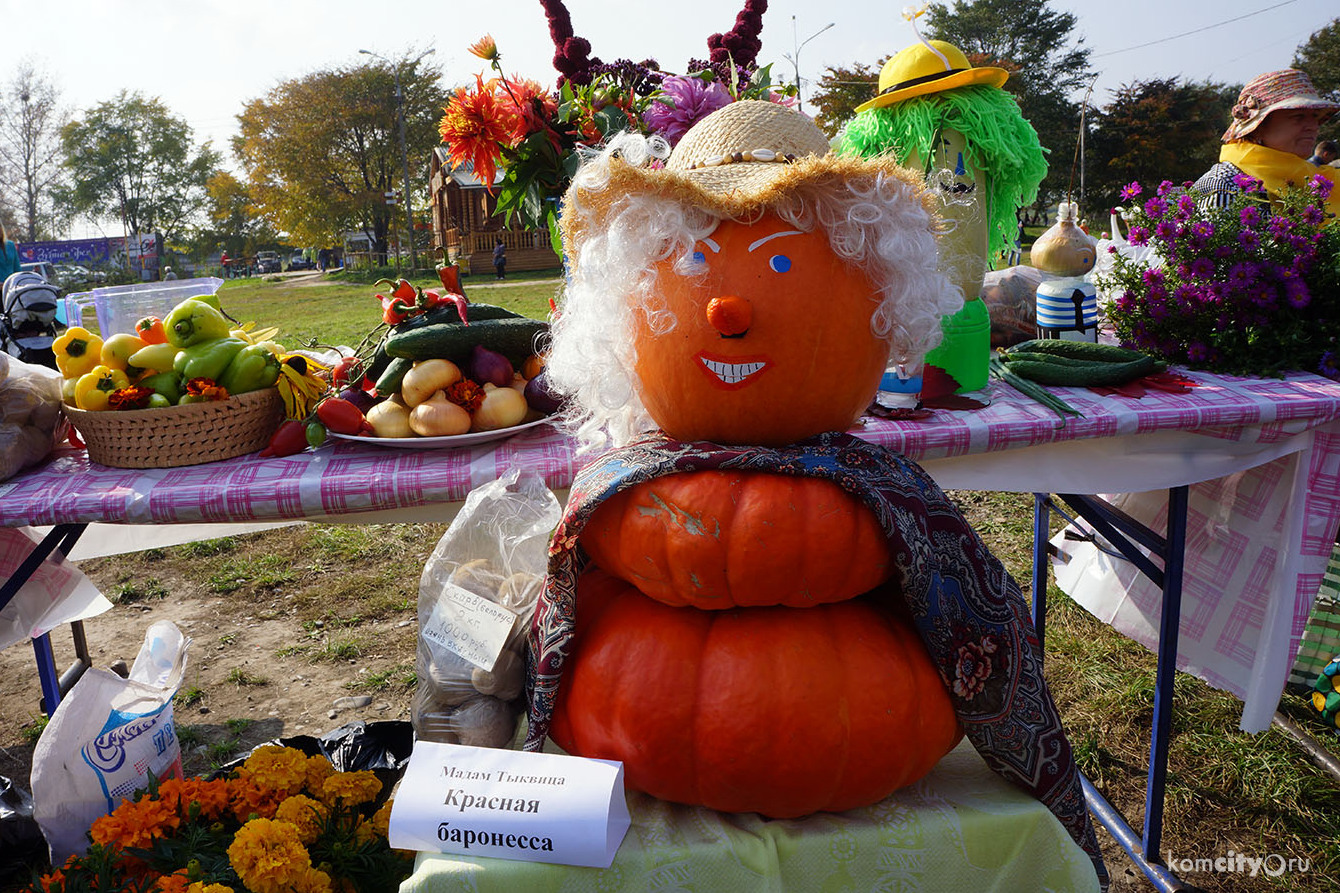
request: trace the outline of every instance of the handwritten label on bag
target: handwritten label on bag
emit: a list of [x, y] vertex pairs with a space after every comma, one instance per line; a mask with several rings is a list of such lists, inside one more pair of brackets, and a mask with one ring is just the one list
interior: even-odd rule
[[624, 792], [622, 763], [558, 755], [435, 743], [417, 740], [390, 816], [389, 841], [394, 848], [602, 868], [609, 868], [631, 823]]
[[447, 582], [421, 632], [424, 637], [486, 671], [491, 671], [506, 642], [517, 616], [513, 611], [454, 584]]

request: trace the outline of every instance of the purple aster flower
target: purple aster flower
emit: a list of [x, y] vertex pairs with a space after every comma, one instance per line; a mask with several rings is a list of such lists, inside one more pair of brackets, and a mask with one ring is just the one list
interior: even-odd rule
[[1165, 220], [1159, 222], [1155, 228], [1155, 233], [1158, 238], [1166, 243], [1172, 243], [1180, 232], [1173, 222]]
[[1303, 209], [1301, 217], [1302, 221], [1311, 226], [1320, 226], [1324, 220], [1324, 214], [1319, 208], [1314, 205], [1308, 205]]
[[1291, 225], [1289, 220], [1279, 215], [1271, 215], [1268, 225], [1268, 230], [1273, 239], [1282, 239], [1289, 233]]
[[1197, 236], [1208, 239], [1214, 235], [1215, 229], [1213, 223], [1205, 220], [1201, 220], [1195, 222], [1192, 226], [1192, 230]]
[[1164, 179], [1160, 184], [1157, 190], [1157, 194], [1161, 197], [1166, 195], [1176, 188], [1172, 181]]
[[1240, 246], [1249, 251], [1259, 248], [1261, 241], [1259, 234], [1255, 231], [1251, 229], [1244, 229], [1239, 232], [1237, 240]]
[[1161, 220], [1167, 211], [1167, 204], [1162, 198], [1153, 198], [1146, 202], [1144, 206], [1145, 213], [1151, 218], [1155, 220]]
[[1194, 260], [1190, 265], [1189, 274], [1190, 278], [1201, 280], [1208, 280], [1213, 276], [1215, 268], [1213, 262], [1209, 258], [1199, 257]]
[[1340, 359], [1334, 351], [1327, 351], [1321, 355], [1318, 365], [1318, 372], [1323, 376], [1334, 379], [1340, 379]]
[[708, 82], [696, 77], [672, 76], [664, 79], [661, 84], [661, 96], [656, 97], [644, 113], [644, 121], [648, 127], [664, 136], [672, 145], [677, 143], [693, 124], [710, 113], [731, 103], [731, 96], [723, 85], [715, 81]]
[[1253, 204], [1242, 209], [1238, 215], [1243, 226], [1248, 227], [1255, 227], [1260, 223], [1261, 217], [1261, 212], [1259, 208]]
[[1284, 290], [1286, 299], [1291, 307], [1295, 309], [1302, 309], [1308, 306], [1311, 300], [1310, 290], [1302, 279], [1290, 277], [1284, 281]]
[[1197, 207], [1195, 199], [1189, 195], [1184, 194], [1179, 196], [1176, 203], [1177, 209], [1177, 219], [1184, 221], [1189, 220]]
[[1240, 189], [1247, 192], [1255, 192], [1261, 189], [1262, 181], [1245, 173], [1239, 173], [1233, 177], [1234, 184]]
[[1129, 228], [1128, 235], [1128, 240], [1132, 245], [1139, 246], [1147, 245], [1150, 233], [1146, 227], [1137, 225]]
[[1138, 182], [1133, 182], [1122, 188], [1120, 196], [1123, 201], [1128, 201], [1141, 195], [1143, 191], [1141, 184]]
[[1235, 263], [1229, 270], [1228, 283], [1232, 286], [1240, 289], [1245, 288], [1255, 281], [1259, 271], [1257, 265], [1249, 262]]
[[1310, 179], [1309, 183], [1321, 201], [1325, 202], [1333, 190], [1334, 183], [1328, 178], [1320, 174], [1316, 174]]
[[1208, 361], [1211, 352], [1209, 346], [1200, 341], [1193, 341], [1188, 344], [1187, 349], [1187, 358], [1193, 362], [1202, 363]]

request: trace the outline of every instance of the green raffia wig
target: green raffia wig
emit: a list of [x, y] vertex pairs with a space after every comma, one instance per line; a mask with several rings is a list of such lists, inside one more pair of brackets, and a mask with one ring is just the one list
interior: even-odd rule
[[912, 98], [859, 113], [847, 124], [837, 146], [837, 152], [868, 157], [891, 152], [901, 163], [913, 154], [925, 159], [931, 156], [934, 138], [940, 130], [951, 129], [964, 134], [969, 162], [988, 176], [988, 246], [992, 255], [1012, 250], [1018, 234], [1017, 211], [1037, 199], [1038, 188], [1049, 169], [1035, 129], [1022, 115], [1016, 99], [1001, 88], [987, 85], [971, 85]]

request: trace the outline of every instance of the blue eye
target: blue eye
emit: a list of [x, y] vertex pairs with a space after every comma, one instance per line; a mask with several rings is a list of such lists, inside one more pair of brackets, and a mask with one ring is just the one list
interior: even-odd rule
[[769, 261], [769, 266], [774, 272], [781, 273], [789, 272], [792, 264], [791, 260], [788, 256], [779, 254], [771, 257]]
[[706, 260], [704, 253], [700, 251], [695, 251], [692, 255], [692, 259], [695, 264], [704, 264]]

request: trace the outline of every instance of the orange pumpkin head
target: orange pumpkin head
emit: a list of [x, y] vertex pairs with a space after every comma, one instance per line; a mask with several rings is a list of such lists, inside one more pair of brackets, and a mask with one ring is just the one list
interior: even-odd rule
[[755, 811], [778, 819], [872, 804], [922, 777], [960, 740], [961, 730], [945, 687], [909, 621], [861, 599], [803, 609], [779, 607], [705, 611], [665, 606], [601, 571], [591, 571], [579, 580], [576, 646], [567, 661], [549, 735], [574, 755], [623, 761], [628, 786], [661, 799], [731, 812]]
[[873, 333], [870, 322], [879, 302], [877, 290], [863, 270], [833, 253], [824, 231], [801, 232], [775, 215], [769, 214], [750, 224], [727, 220], [696, 246], [697, 275], [681, 275], [669, 261], [657, 265], [657, 288], [677, 322], [670, 333], [654, 332], [648, 319], [640, 317], [634, 332], [638, 394], [654, 421], [671, 437], [686, 441], [706, 440], [726, 444], [784, 445], [825, 431], [849, 429], [867, 407], [876, 392], [888, 358], [887, 342]]

